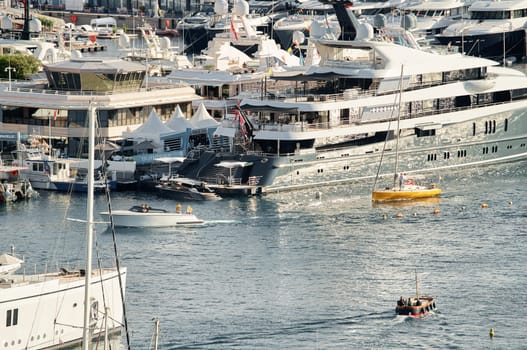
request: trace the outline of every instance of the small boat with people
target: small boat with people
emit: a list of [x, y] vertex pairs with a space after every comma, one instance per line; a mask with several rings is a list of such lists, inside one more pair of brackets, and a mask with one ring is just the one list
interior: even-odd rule
[[441, 195], [442, 191], [434, 182], [428, 185], [419, 185], [411, 178], [406, 180], [405, 176], [402, 172], [399, 176], [399, 186], [388, 187], [384, 189], [376, 190], [372, 192], [372, 201], [377, 202], [396, 201], [421, 199], [437, 197]]
[[414, 297], [404, 298], [401, 296], [397, 303], [395, 311], [397, 315], [415, 317], [419, 318], [424, 316], [433, 312], [437, 309], [436, 304], [436, 298], [432, 296], [420, 296], [418, 290], [418, 283], [417, 272], [415, 273], [416, 287], [416, 296]]
[[188, 205], [185, 212], [183, 212], [181, 204], [177, 204], [175, 213], [167, 210], [158, 208], [154, 208], [147, 204], [143, 204], [141, 205], [135, 205], [127, 210], [113, 210], [111, 212], [101, 212], [100, 215], [110, 224], [110, 215], [115, 227], [150, 227], [154, 228], [159, 227], [168, 227], [184, 225], [200, 225], [204, 223], [204, 221], [197, 218], [192, 212], [192, 207]]

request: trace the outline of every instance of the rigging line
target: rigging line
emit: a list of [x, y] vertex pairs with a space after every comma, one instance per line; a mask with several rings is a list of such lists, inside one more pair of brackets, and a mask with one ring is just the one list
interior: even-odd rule
[[101, 263], [101, 259], [99, 254], [99, 250], [98, 241], [96, 237], [95, 240], [95, 249], [96, 253], [97, 263], [99, 270], [99, 280], [100, 278], [102, 296], [103, 304], [106, 311], [106, 300], [104, 284], [102, 275], [103, 273], [103, 269]]
[[131, 350], [130, 338], [126, 310], [125, 300], [121, 273], [120, 264], [116, 240], [116, 235], [114, 223], [112, 214], [111, 205], [110, 192], [107, 181], [107, 178], [104, 178], [105, 188], [105, 192], [107, 203], [110, 222], [115, 259], [117, 270], [120, 289], [121, 300], [122, 304], [123, 311], [124, 325], [126, 335], [127, 347], [128, 350]]
[[[386, 149], [387, 141], [388, 143], [390, 133], [389, 132], [395, 111], [395, 108], [392, 107], [390, 117], [388, 121], [388, 126], [379, 162], [374, 180], [372, 191], [374, 191], [378, 180]], [[401, 104], [402, 92], [402, 74], [403, 72], [401, 67], [401, 77], [400, 77], [398, 89], [400, 92], [399, 94], [395, 94], [394, 99], [393, 106], [395, 107], [399, 98], [399, 105]]]
[[394, 182], [393, 187], [397, 186], [396, 185], [397, 178], [395, 176], [397, 176], [398, 170], [399, 161], [398, 160], [399, 149], [400, 131], [400, 123], [402, 107], [402, 94], [403, 90], [402, 81], [403, 77], [404, 65], [401, 65], [401, 70], [399, 84], [399, 95], [398, 114], [397, 118], [396, 139], [396, 143], [395, 162], [395, 166]]

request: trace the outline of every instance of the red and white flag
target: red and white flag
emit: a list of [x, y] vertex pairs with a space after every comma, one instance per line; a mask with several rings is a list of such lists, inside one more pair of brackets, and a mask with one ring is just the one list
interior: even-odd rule
[[238, 41], [238, 33], [236, 31], [236, 27], [235, 29], [234, 23], [231, 18], [230, 25], [230, 29], [236, 41], [237, 39]]

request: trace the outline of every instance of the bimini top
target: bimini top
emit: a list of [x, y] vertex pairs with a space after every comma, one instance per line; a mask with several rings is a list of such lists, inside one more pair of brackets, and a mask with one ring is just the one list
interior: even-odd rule
[[131, 91], [138, 90], [142, 85], [146, 72], [146, 66], [139, 63], [123, 60], [116, 58], [77, 58], [70, 60], [44, 66], [44, 72], [46, 73], [50, 87], [57, 90], [74, 91], [87, 91], [102, 92]]

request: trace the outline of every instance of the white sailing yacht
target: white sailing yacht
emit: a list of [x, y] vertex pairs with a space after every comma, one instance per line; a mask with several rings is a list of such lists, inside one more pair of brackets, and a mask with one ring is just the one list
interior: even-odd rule
[[119, 333], [123, 325], [124, 306], [123, 302], [126, 277], [126, 268], [103, 268], [92, 270], [92, 238], [94, 229], [93, 212], [93, 193], [95, 109], [90, 105], [89, 152], [89, 189], [87, 197], [86, 263], [85, 269], [69, 270], [62, 268], [55, 272], [48, 272], [37, 274], [14, 273], [0, 276], [0, 314], [4, 321], [0, 322], [0, 344], [5, 349], [39, 349], [68, 347], [82, 342], [84, 350], [88, 348], [90, 341], [93, 337]]

